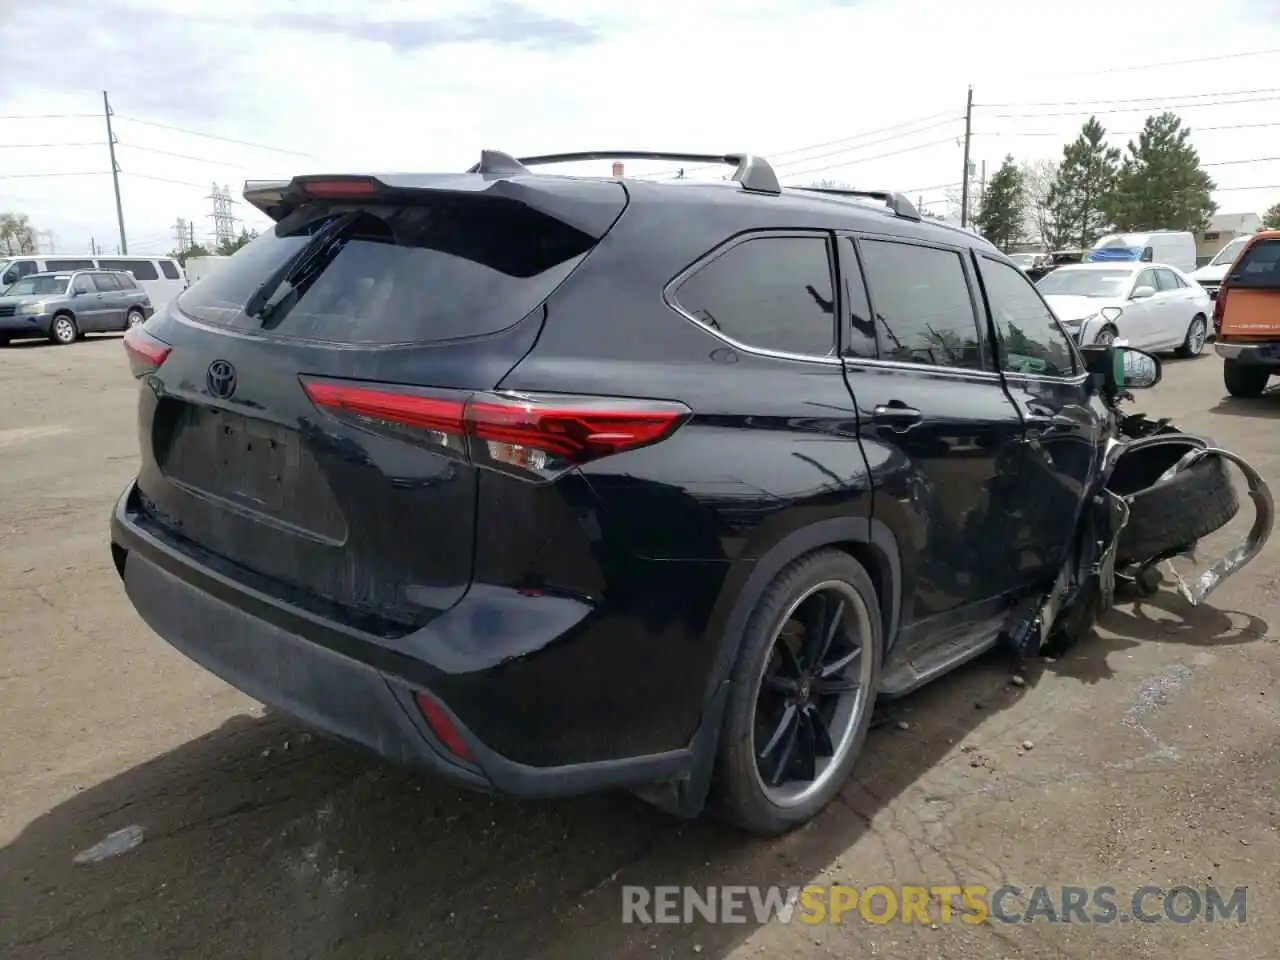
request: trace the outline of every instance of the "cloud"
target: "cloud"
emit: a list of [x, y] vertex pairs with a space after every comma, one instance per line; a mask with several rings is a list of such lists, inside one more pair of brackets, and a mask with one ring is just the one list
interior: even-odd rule
[[524, 4], [507, 0], [497, 0], [477, 10], [421, 19], [393, 19], [355, 20], [311, 13], [287, 14], [277, 23], [310, 32], [335, 34], [387, 45], [403, 53], [452, 44], [487, 42], [503, 45], [550, 48], [576, 47], [594, 42], [599, 36], [589, 25], [562, 17], [545, 15]]

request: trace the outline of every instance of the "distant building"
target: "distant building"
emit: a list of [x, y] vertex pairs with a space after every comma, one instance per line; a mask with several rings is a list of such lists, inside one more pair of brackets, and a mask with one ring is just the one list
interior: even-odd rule
[[1262, 226], [1261, 217], [1255, 213], [1221, 213], [1211, 216], [1208, 229], [1197, 238], [1197, 263], [1201, 265], [1208, 262], [1221, 248], [1236, 237], [1250, 235], [1258, 231]]

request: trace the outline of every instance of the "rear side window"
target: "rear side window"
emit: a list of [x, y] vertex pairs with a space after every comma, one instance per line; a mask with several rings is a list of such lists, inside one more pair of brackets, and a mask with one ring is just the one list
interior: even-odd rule
[[1158, 284], [1158, 290], [1162, 291], [1169, 291], [1178, 289], [1179, 284], [1177, 278], [1171, 271], [1163, 269], [1155, 270]]
[[137, 284], [132, 276], [127, 273], [121, 273], [113, 275], [115, 279], [122, 290], [130, 290], [137, 289]]
[[867, 359], [876, 359], [878, 355], [875, 319], [872, 315], [868, 296], [854, 242], [849, 238], [843, 238], [841, 251], [842, 273], [845, 284], [846, 303], [849, 316], [849, 341], [844, 349], [845, 356]]
[[84, 259], [67, 259], [63, 260], [48, 260], [46, 263], [46, 270], [51, 272], [87, 269], [94, 269], [95, 265], [92, 260]]
[[[496, 199], [443, 201], [410, 205], [307, 207], [286, 218], [233, 255], [214, 272], [183, 292], [175, 302], [183, 313], [209, 324], [261, 331], [275, 338], [378, 345], [445, 340], [490, 334], [513, 325], [539, 306], [575, 268], [596, 242], [591, 235], [525, 205]], [[308, 242], [327, 225], [340, 231], [318, 246]], [[250, 316], [245, 308], [266, 297], [271, 306]], [[290, 281], [285, 275], [306, 260], [310, 263]]]
[[966, 275], [960, 255], [951, 250], [891, 241], [862, 239], [860, 245], [880, 343], [880, 359], [979, 370], [984, 368], [981, 343]]
[[696, 270], [679, 287], [674, 297], [682, 308], [700, 322], [746, 346], [806, 356], [824, 356], [832, 353], [835, 345], [834, 295], [829, 247], [825, 236], [764, 236], [738, 243]]
[[1233, 268], [1230, 276], [1231, 286], [1244, 287], [1261, 287], [1280, 288], [1280, 239], [1267, 239], [1254, 242], [1247, 248]]
[[116, 276], [111, 274], [92, 274], [93, 281], [97, 289], [101, 292], [118, 292], [120, 289], [120, 285]]
[[142, 281], [152, 281], [160, 278], [152, 261], [148, 260], [122, 259], [100, 259], [99, 264], [102, 269], [132, 273], [135, 279]]
[[176, 280], [181, 278], [175, 262], [167, 260], [160, 260], [159, 265], [161, 272], [166, 279]]

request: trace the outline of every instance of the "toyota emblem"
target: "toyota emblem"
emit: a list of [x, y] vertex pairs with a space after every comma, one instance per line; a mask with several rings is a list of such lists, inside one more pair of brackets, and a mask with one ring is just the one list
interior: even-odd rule
[[210, 395], [215, 398], [225, 400], [230, 398], [235, 392], [237, 385], [237, 374], [235, 368], [227, 361], [219, 359], [210, 364], [207, 374], [207, 385]]

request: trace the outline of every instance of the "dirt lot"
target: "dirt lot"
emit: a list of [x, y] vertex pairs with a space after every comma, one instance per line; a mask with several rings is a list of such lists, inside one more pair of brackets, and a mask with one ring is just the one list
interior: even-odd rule
[[[907, 700], [876, 730], [842, 801], [806, 829], [774, 843], [755, 842], [710, 822], [677, 823], [625, 796], [528, 805], [462, 793], [313, 738], [193, 666], [152, 635], [132, 613], [110, 564], [106, 537], [108, 508], [135, 469], [134, 393], [117, 340], [58, 348], [36, 345], [0, 349], [0, 956], [10, 958], [291, 957], [430, 958], [813, 957], [1258, 958], [1275, 954], [1280, 863], [1280, 655], [1268, 624], [1280, 615], [1280, 536], [1256, 563], [1197, 610], [1168, 593], [1112, 612], [1100, 633], [1059, 662], [1040, 664], [1015, 686], [1007, 661], [992, 655]], [[1123, 909], [1129, 892], [1142, 885], [1248, 886], [1247, 922], [874, 925], [855, 918], [838, 925], [622, 925], [622, 885], [800, 884], [1112, 885]], [[1279, 395], [1250, 403], [1223, 401], [1218, 359], [1168, 363], [1164, 385], [1140, 396], [1143, 407], [1244, 452], [1280, 487]], [[76, 863], [77, 856], [125, 828], [137, 846], [111, 858]]]

